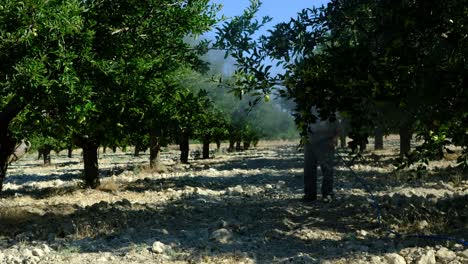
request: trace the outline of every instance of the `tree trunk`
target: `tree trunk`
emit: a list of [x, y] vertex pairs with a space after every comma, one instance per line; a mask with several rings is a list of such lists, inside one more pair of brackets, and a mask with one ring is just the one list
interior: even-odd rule
[[363, 138], [360, 142], [360, 144], [359, 149], [361, 153], [365, 151], [367, 149], [367, 145], [368, 141], [367, 138]]
[[103, 146], [103, 152], [101, 153], [105, 154], [106, 152], [107, 147], [105, 146]]
[[134, 155], [135, 157], [139, 157], [139, 151], [140, 153], [139, 148], [138, 146], [135, 146], [134, 151]]
[[188, 134], [183, 133], [181, 136], [180, 145], [180, 152], [181, 150], [180, 160], [181, 162], [186, 164], [188, 163], [189, 151], [189, 138]]
[[68, 146], [67, 149], [68, 155], [67, 153], [68, 158], [72, 158], [73, 147], [72, 146]]
[[43, 159], [44, 165], [45, 166], [50, 166], [51, 164], [51, 148], [48, 146], [44, 146], [41, 152], [42, 152]]
[[251, 142], [249, 141], [244, 141], [243, 144], [244, 142], [243, 147], [244, 145], [244, 150], [248, 150], [250, 148]]
[[441, 146], [437, 148], [436, 153], [434, 153], [434, 160], [442, 160], [444, 157], [444, 148], [445, 147]]
[[114, 145], [112, 148], [113, 153], [116, 153], [117, 149], [116, 145], [115, 147]]
[[217, 150], [219, 153], [221, 146], [221, 140], [217, 139], [219, 140], [216, 140], [216, 144]]
[[341, 148], [345, 148], [347, 147], [346, 140], [346, 134], [345, 132], [341, 132], [340, 135], [340, 146]]
[[409, 153], [411, 149], [412, 130], [410, 125], [403, 125], [399, 128], [400, 144], [400, 156], [401, 158], [405, 157], [405, 155]]
[[5, 158], [1, 157], [0, 164], [0, 193], [2, 190], [3, 186], [3, 182], [6, 176], [8, 166], [8, 162], [3, 159]]
[[153, 169], [158, 169], [160, 165], [160, 158], [159, 154], [161, 145], [160, 144], [160, 137], [158, 133], [154, 131], [153, 131], [150, 136], [149, 149], [150, 147], [150, 167]]
[[98, 187], [100, 183], [99, 179], [98, 156], [98, 150], [99, 144], [89, 141], [84, 143], [83, 148], [84, 170], [84, 179], [86, 187], [94, 188]]
[[9, 136], [9, 133], [4, 132], [6, 131], [1, 131], [0, 142], [0, 191], [2, 191], [3, 183], [4, 179], [6, 176], [8, 165], [9, 158], [10, 156], [13, 152], [15, 148], [16, 142], [13, 138]]
[[375, 129], [375, 134], [374, 149], [377, 150], [382, 150], [384, 148], [383, 141], [383, 131], [381, 127], [379, 126], [378, 125]]
[[231, 138], [230, 140], [229, 138], [229, 146], [228, 151], [231, 152], [235, 150], [234, 148], [235, 142], [235, 140]]
[[241, 151], [242, 149], [241, 145], [241, 141], [239, 140], [237, 141], [236, 142], [236, 151]]
[[205, 159], [209, 159], [209, 151], [210, 141], [209, 137], [204, 137], [203, 142], [202, 158]]
[[10, 122], [23, 110], [25, 106], [22, 99], [16, 96], [14, 96], [2, 109], [0, 113], [0, 192], [3, 186], [3, 181], [6, 176], [8, 165], [9, 156], [13, 153], [17, 141], [13, 139], [10, 134], [9, 127]]

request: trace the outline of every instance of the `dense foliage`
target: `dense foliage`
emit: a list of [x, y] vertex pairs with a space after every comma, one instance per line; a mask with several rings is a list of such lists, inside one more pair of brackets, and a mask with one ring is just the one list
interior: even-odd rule
[[[7, 0], [0, 3], [0, 100], [0, 184], [5, 176], [8, 165], [7, 161], [17, 141], [23, 138], [30, 138], [35, 149], [43, 155], [45, 164], [50, 163], [50, 151], [68, 149], [70, 155], [75, 145], [83, 149], [85, 187], [99, 186], [98, 151], [99, 146], [116, 147], [135, 146], [135, 154], [146, 149], [150, 149], [150, 164], [154, 169], [159, 166], [159, 150], [170, 142], [178, 142], [181, 146], [181, 162], [188, 162], [189, 138], [197, 138], [207, 144], [214, 141], [218, 143], [229, 138], [228, 130], [232, 125], [233, 112], [213, 96], [218, 85], [207, 76], [208, 64], [200, 57], [209, 49], [207, 40], [194, 43], [190, 40], [211, 29], [217, 21], [216, 16], [219, 6], [204, 0], [174, 2], [167, 0], [138, 1], [134, 0], [121, 1], [109, 0], [77, 1], [38, 0], [14, 1]], [[241, 121], [240, 132], [255, 139], [260, 136], [260, 132], [250, 129]], [[244, 108], [242, 104], [237, 103], [236, 109]], [[193, 77], [204, 81], [195, 83]]]
[[[463, 154], [459, 160], [461, 166], [467, 168], [467, 102], [468, 94], [466, 89], [468, 72], [466, 56], [468, 41], [468, 6], [465, 0], [437, 1], [334, 0], [325, 7], [305, 9], [289, 22], [279, 24], [266, 36], [255, 39], [253, 34], [268, 18], [258, 21], [253, 18], [259, 7], [259, 1], [251, 1], [252, 5], [243, 14], [227, 22], [218, 29], [218, 47], [226, 50], [239, 63], [239, 94], [258, 90], [267, 93], [280, 84], [283, 88], [280, 93], [296, 102], [296, 122], [305, 134], [308, 123], [314, 122], [318, 118], [309, 111], [313, 105], [320, 109], [320, 118], [333, 118], [337, 111], [344, 113], [351, 118], [352, 136], [357, 140], [364, 140], [375, 126], [385, 124], [390, 127], [397, 127], [408, 147], [412, 132], [416, 132], [424, 141], [411, 158], [427, 160], [441, 154], [448, 145], [462, 146]], [[265, 65], [266, 58], [278, 62], [285, 70], [283, 75], [273, 75], [271, 65]], [[402, 144], [403, 154], [407, 154], [406, 146]]]

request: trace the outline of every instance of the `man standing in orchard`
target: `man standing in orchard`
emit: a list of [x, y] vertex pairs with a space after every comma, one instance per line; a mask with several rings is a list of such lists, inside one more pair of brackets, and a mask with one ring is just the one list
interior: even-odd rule
[[339, 132], [338, 127], [338, 121], [320, 120], [317, 110], [313, 107], [312, 112], [317, 118], [315, 123], [309, 124], [307, 142], [305, 142], [304, 153], [305, 157], [304, 168], [304, 200], [309, 201], [313, 201], [317, 199], [317, 166], [320, 166], [323, 178], [321, 187], [321, 191], [323, 199], [329, 199], [333, 194], [333, 178], [335, 162], [335, 146]]

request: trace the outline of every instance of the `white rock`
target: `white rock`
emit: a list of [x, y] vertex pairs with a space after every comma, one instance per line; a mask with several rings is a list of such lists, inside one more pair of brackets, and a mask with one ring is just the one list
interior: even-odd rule
[[417, 228], [419, 231], [423, 231], [425, 229], [429, 226], [429, 223], [425, 220], [421, 220], [423, 221], [419, 221], [417, 224]]
[[32, 256], [30, 257], [29, 257], [22, 262], [25, 264], [35, 264], [39, 262], [40, 260], [40, 258], [36, 256]]
[[387, 254], [386, 253], [385, 258], [388, 263], [389, 264], [406, 264], [406, 260], [401, 256], [395, 253], [390, 253], [392, 254]]
[[38, 248], [35, 248], [32, 250], [32, 254], [33, 256], [42, 257], [44, 254], [43, 250], [42, 250]]
[[225, 228], [221, 228], [211, 233], [210, 240], [212, 240], [222, 244], [226, 244], [229, 243], [232, 238], [232, 234], [231, 231]]
[[7, 263], [18, 264], [22, 263], [21, 259], [19, 257], [11, 256], [7, 256]]
[[368, 232], [364, 230], [360, 230], [356, 232], [358, 233], [357, 234], [364, 237], [368, 235]]
[[33, 256], [32, 251], [29, 249], [24, 249], [21, 251], [21, 255], [25, 258]]
[[159, 241], [155, 241], [152, 246], [152, 252], [159, 254], [160, 254], [164, 253], [167, 247], [166, 245]]
[[49, 254], [51, 251], [50, 247], [46, 244], [42, 244], [41, 246], [42, 250], [45, 254]]
[[467, 249], [463, 251], [462, 251], [457, 254], [459, 257], [468, 259], [468, 249]]
[[436, 264], [435, 254], [433, 250], [429, 250], [422, 255], [417, 258], [415, 262], [417, 264]]
[[286, 184], [286, 182], [284, 181], [278, 181], [276, 185], [278, 187], [276, 188], [281, 188], [285, 186]]
[[441, 247], [436, 253], [436, 257], [439, 259], [446, 261], [450, 261], [456, 258], [456, 254], [452, 251], [451, 251], [444, 247]]
[[99, 262], [107, 262], [110, 260], [105, 256], [103, 256], [98, 259], [96, 260]]
[[372, 256], [370, 259], [369, 263], [372, 264], [383, 264], [385, 263], [384, 260], [380, 259], [382, 258], [378, 256]]
[[228, 193], [232, 195], [240, 195], [244, 193], [244, 191], [242, 187], [243, 186], [238, 185], [234, 187], [229, 187], [228, 189]]

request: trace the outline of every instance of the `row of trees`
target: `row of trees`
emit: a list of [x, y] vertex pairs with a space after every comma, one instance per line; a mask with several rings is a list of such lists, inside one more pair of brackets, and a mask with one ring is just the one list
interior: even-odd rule
[[39, 136], [46, 136], [66, 141], [83, 149], [85, 185], [93, 188], [99, 184], [97, 150], [100, 145], [118, 145], [120, 140], [130, 134], [150, 131], [152, 156], [156, 156], [163, 133], [160, 128], [165, 115], [171, 111], [172, 105], [166, 107], [165, 101], [176, 87], [171, 75], [181, 68], [202, 69], [203, 63], [198, 59], [202, 48], [188, 45], [183, 39], [190, 35], [198, 35], [210, 29], [216, 21], [215, 16], [219, 6], [210, 5], [208, 0], [184, 1], [115, 1], [107, 0], [85, 1], [7, 1], [0, 3], [0, 53], [2, 64], [0, 71], [1, 84], [0, 159], [0, 182], [5, 177], [7, 166], [5, 157], [10, 153], [16, 138], [29, 135], [33, 131], [38, 131]]
[[[468, 49], [468, 5], [466, 0], [433, 1], [407, 0], [396, 1], [378, 0], [332, 0], [325, 7], [305, 9], [289, 22], [277, 24], [268, 34], [255, 39], [255, 32], [270, 20], [267, 16], [260, 20], [254, 18], [260, 6], [260, 1], [251, 1], [251, 6], [240, 15], [218, 27], [218, 46], [227, 50], [227, 54], [235, 58], [239, 65], [236, 75], [240, 75], [237, 92], [242, 93], [257, 91], [267, 94], [276, 88], [281, 95], [293, 99], [296, 104], [295, 112], [296, 122], [305, 135], [309, 123], [313, 123], [317, 117], [310, 112], [312, 106], [318, 106], [320, 118], [334, 120], [336, 112], [340, 112], [349, 122], [349, 136], [353, 138], [356, 145], [364, 145], [368, 136], [375, 132], [378, 138], [391, 131], [398, 131], [401, 138], [401, 156], [414, 161], [441, 157], [451, 144], [464, 148], [459, 160], [461, 167], [468, 169], [468, 101], [467, 81], [468, 75], [467, 59]], [[410, 141], [414, 132], [425, 142], [410, 155]], [[283, 74], [275, 75], [272, 67], [266, 61], [273, 61], [284, 70]]]
[[[261, 133], [253, 128], [251, 115], [246, 112], [243, 103], [226, 103], [225, 94], [216, 91], [217, 84], [210, 83], [203, 74], [209, 71], [208, 63], [199, 58], [207, 51], [208, 44], [205, 40], [193, 45], [189, 39], [208, 31], [217, 22], [216, 15], [220, 7], [206, 0], [174, 1], [165, 0], [135, 1], [94, 0], [90, 1], [29, 0], [23, 1], [6, 0], [0, 3], [0, 102], [0, 189], [8, 167], [8, 159], [18, 139], [27, 137], [33, 141], [37, 150], [43, 155], [45, 164], [49, 162], [51, 150], [68, 149], [70, 155], [74, 147], [80, 147], [83, 151], [85, 185], [93, 188], [99, 185], [98, 146], [119, 147], [134, 145], [137, 152], [148, 148], [150, 153], [150, 165], [154, 168], [158, 166], [160, 147], [173, 141], [179, 143], [181, 150], [181, 162], [188, 162], [189, 138], [197, 138], [205, 144], [203, 157], [207, 157], [209, 142], [226, 140], [248, 144], [259, 137]], [[270, 105], [266, 109], [287, 115]]]

